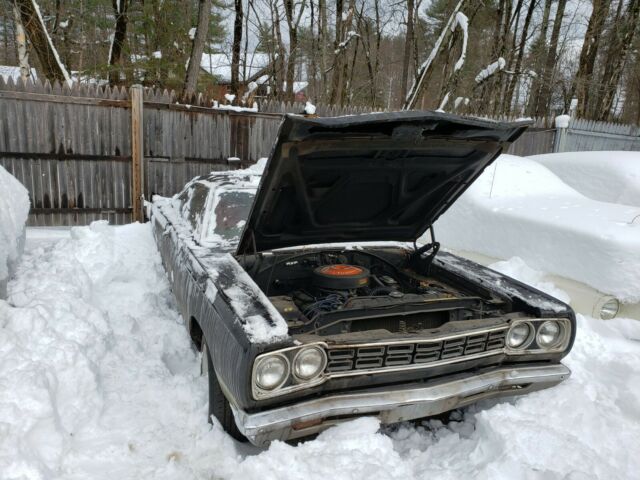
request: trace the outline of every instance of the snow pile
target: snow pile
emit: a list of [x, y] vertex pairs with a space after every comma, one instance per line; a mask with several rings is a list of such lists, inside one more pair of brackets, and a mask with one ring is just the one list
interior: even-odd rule
[[437, 235], [443, 246], [457, 250], [465, 250], [499, 258], [507, 258], [518, 255], [526, 259], [532, 268], [576, 280], [628, 303], [640, 302], [640, 224], [631, 222], [640, 214], [640, 208], [600, 202], [585, 197], [569, 187], [551, 172], [535, 161], [520, 157], [503, 155], [493, 163], [436, 223]]
[[595, 151], [593, 152], [571, 152], [539, 155], [528, 157], [542, 164], [554, 173], [570, 186], [589, 198], [604, 202], [616, 203], [640, 207], [640, 153], [629, 151]]
[[22, 252], [25, 225], [28, 215], [30, 204], [27, 189], [0, 165], [0, 298], [4, 298], [7, 279], [12, 273]]
[[[70, 239], [46, 242], [41, 238], [26, 253], [16, 280], [10, 284], [12, 307], [0, 300], [2, 339], [0, 343], [0, 470], [2, 478], [179, 479], [373, 479], [559, 479], [635, 478], [640, 470], [640, 350], [640, 322], [621, 319], [603, 322], [581, 317], [574, 350], [564, 362], [574, 371], [571, 378], [555, 388], [508, 400], [485, 402], [454, 413], [447, 425], [437, 420], [382, 428], [374, 418], [360, 418], [331, 429], [297, 446], [275, 441], [267, 451], [236, 443], [216, 425], [207, 425], [207, 382], [199, 376], [199, 361], [176, 309], [148, 225], [113, 227], [95, 222], [91, 227], [73, 228]], [[523, 272], [525, 282], [536, 279], [518, 260], [511, 260], [499, 268], [506, 272]]]
[[496, 61], [490, 64], [479, 72], [475, 78], [475, 83], [481, 83], [493, 75], [497, 72], [502, 70], [506, 67], [506, 63], [505, 58], [499, 57]]

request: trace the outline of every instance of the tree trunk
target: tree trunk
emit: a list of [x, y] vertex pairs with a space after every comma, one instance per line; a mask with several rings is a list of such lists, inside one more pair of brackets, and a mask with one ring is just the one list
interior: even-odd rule
[[559, 40], [560, 32], [567, 0], [559, 0], [553, 26], [549, 48], [547, 52], [539, 100], [537, 104], [536, 115], [538, 118], [546, 116], [549, 110], [550, 106], [552, 90], [552, 84], [555, 74], [555, 67], [557, 59], [557, 51]]
[[342, 36], [342, 30], [343, 0], [336, 0], [336, 14], [335, 12], [336, 20], [335, 28], [334, 51], [334, 57], [331, 86], [330, 104], [335, 104], [339, 97], [339, 91], [341, 82], [342, 66], [342, 52], [339, 46]]
[[186, 99], [192, 97], [196, 92], [198, 78], [204, 46], [208, 38], [211, 8], [212, 4], [211, 0], [199, 0], [198, 21], [196, 32], [192, 44], [192, 48], [187, 69], [182, 95]]
[[573, 82], [571, 96], [577, 98], [577, 104], [576, 115], [583, 118], [590, 109], [590, 89], [595, 62], [606, 19], [609, 11], [611, 0], [594, 0], [592, 13], [590, 17], [581, 52], [579, 62], [579, 66]]
[[528, 109], [529, 115], [534, 115], [537, 109], [539, 98], [544, 66], [544, 56], [543, 54], [546, 50], [546, 43], [552, 0], [545, 0], [542, 22], [541, 23], [541, 31], [537, 41], [533, 52], [534, 60], [534, 70], [537, 76], [533, 79], [530, 91]]
[[526, 46], [528, 32], [531, 21], [537, 2], [537, 0], [530, 0], [530, 2], [525, 19], [521, 36], [517, 51], [517, 55], [514, 70], [515, 73], [509, 80], [507, 91], [505, 97], [505, 106], [504, 113], [508, 116], [511, 112], [511, 106], [516, 85], [519, 81], [521, 75], [522, 63]]
[[15, 0], [15, 5], [19, 11], [21, 20], [30, 42], [39, 60], [43, 70], [44, 77], [52, 81], [66, 82], [71, 85], [71, 80], [66, 69], [59, 59], [58, 53], [49, 36], [37, 4], [34, 0]]
[[31, 80], [31, 68], [29, 62], [29, 55], [25, 32], [22, 23], [20, 16], [20, 12], [17, 6], [14, 4], [13, 8], [15, 23], [15, 39], [17, 48], [19, 67], [20, 65], [20, 72], [21, 78], [25, 83]]
[[240, 89], [239, 71], [241, 47], [243, 31], [243, 5], [242, 0], [235, 0], [235, 16], [233, 34], [232, 56], [231, 69], [231, 88], [232, 94], [236, 96], [235, 102], [239, 99]]
[[289, 52], [286, 71], [286, 83], [285, 96], [288, 101], [294, 101], [294, 96], [293, 86], [295, 75], [295, 70], [296, 56], [298, 45], [297, 26], [295, 25], [293, 0], [284, 0], [285, 12], [289, 33]]
[[406, 99], [404, 99], [403, 110], [409, 110], [414, 109], [427, 83], [432, 71], [432, 66], [436, 57], [452, 33], [451, 28], [458, 12], [459, 12], [465, 0], [459, 0], [444, 26], [438, 39], [431, 52], [421, 67], [417, 75], [417, 79], [412, 86], [408, 94]]
[[[603, 76], [603, 94], [598, 105], [597, 120], [605, 121], [610, 119], [613, 103], [628, 54], [632, 46], [635, 35], [640, 14], [640, 0], [631, 0], [627, 7], [623, 23], [620, 29], [622, 35], [621, 36], [619, 45], [615, 52], [615, 57], [612, 61], [607, 63]], [[609, 57], [614, 56], [610, 54]]]
[[413, 0], [407, 0], [407, 28], [403, 55], [403, 59], [401, 81], [401, 97], [403, 100], [406, 98], [408, 86], [407, 84], [408, 80], [409, 67], [413, 42], [414, 20], [413, 18], [415, 5]]
[[119, 73], [115, 66], [120, 62], [123, 46], [125, 41], [128, 21], [127, 12], [129, 5], [129, 0], [113, 0], [113, 7], [116, 20], [114, 34], [110, 49], [108, 63], [109, 67], [108, 78], [109, 84], [112, 86], [119, 83]]

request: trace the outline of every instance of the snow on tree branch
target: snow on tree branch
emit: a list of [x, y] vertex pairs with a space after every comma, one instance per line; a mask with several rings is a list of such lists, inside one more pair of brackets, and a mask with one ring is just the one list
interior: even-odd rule
[[449, 18], [445, 27], [442, 31], [429, 55], [420, 68], [417, 76], [405, 100], [405, 103], [402, 109], [407, 110], [413, 108], [417, 100], [430, 68], [438, 53], [446, 37], [451, 33], [454, 22], [457, 22], [457, 16], [465, 0], [460, 0], [456, 6], [452, 14]]
[[458, 27], [462, 30], [463, 34], [463, 41], [461, 53], [459, 58], [454, 67], [454, 72], [458, 71], [463, 67], [466, 57], [467, 46], [468, 40], [468, 17], [461, 12], [456, 12], [455, 20], [451, 28], [452, 32]]
[[496, 61], [490, 64], [479, 72], [475, 79], [475, 83], [479, 84], [483, 82], [489, 78], [497, 72], [502, 70], [506, 67], [506, 63], [505, 58], [499, 57]]

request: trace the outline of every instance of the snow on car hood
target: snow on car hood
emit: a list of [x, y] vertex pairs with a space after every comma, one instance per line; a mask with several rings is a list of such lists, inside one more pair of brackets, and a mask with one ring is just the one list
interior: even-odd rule
[[525, 130], [529, 122], [500, 123], [429, 112], [398, 112], [331, 118], [313, 119], [290, 115], [284, 118], [275, 146], [269, 159], [238, 247], [238, 254], [315, 243], [379, 241], [412, 241], [419, 237], [468, 187], [497, 155]]
[[623, 301], [633, 303], [640, 301], [640, 224], [636, 220], [640, 214], [640, 208], [595, 201], [575, 191], [546, 168], [533, 160], [509, 155], [502, 155], [435, 225], [438, 238], [446, 247], [476, 252], [499, 258], [518, 256], [526, 258], [531, 267], [585, 283], [605, 293], [614, 295]]

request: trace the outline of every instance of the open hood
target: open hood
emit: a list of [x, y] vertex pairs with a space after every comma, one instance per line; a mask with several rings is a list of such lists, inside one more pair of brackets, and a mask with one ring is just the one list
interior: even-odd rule
[[265, 168], [249, 217], [238, 246], [238, 253], [250, 253], [285, 247], [321, 243], [375, 241], [412, 241], [419, 238], [505, 148], [522, 134], [530, 122], [501, 123], [432, 112], [399, 112], [328, 118], [308, 118], [290, 115], [284, 118], [278, 137]]

